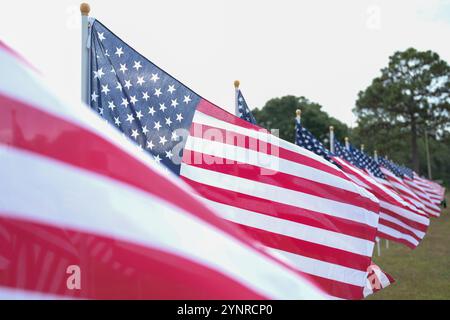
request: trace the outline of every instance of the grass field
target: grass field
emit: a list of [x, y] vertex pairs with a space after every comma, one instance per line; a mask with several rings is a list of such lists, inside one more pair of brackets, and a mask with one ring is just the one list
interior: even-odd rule
[[[396, 281], [393, 285], [371, 296], [368, 300], [399, 299], [450, 299], [450, 209], [446, 208], [442, 213], [440, 218], [433, 218], [427, 234], [418, 248], [411, 250], [402, 245], [389, 242], [389, 249], [386, 249], [385, 239], [381, 241], [381, 257], [377, 256], [376, 249], [374, 260], [381, 268], [393, 276]], [[447, 203], [450, 204], [450, 194], [447, 193]]]

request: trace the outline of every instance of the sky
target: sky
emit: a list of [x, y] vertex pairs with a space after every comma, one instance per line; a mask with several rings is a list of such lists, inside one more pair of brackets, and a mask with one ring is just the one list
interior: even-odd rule
[[[356, 119], [352, 112], [359, 91], [365, 89], [387, 64], [389, 56], [396, 51], [414, 47], [420, 50], [433, 50], [450, 63], [450, 0], [371, 0], [314, 1], [264, 0], [146, 0], [90, 0], [91, 14], [139, 52], [205, 98], [232, 112], [234, 108], [234, 80], [240, 80], [242, 92], [251, 108], [262, 107], [268, 99], [285, 95], [303, 96], [322, 105], [329, 114], [353, 127]], [[80, 0], [3, 1], [0, 23], [0, 38], [18, 51], [41, 71], [60, 94], [71, 99], [80, 99], [81, 47]]]

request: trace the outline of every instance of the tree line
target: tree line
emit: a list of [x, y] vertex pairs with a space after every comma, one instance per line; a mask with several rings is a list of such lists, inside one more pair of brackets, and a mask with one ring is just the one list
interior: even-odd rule
[[261, 108], [252, 111], [259, 125], [269, 129], [279, 129], [280, 138], [294, 142], [294, 118], [296, 109], [302, 110], [302, 124], [323, 142], [328, 143], [329, 125], [333, 126], [337, 138], [342, 140], [347, 136], [355, 146], [365, 145], [365, 150], [371, 153], [376, 149], [380, 155], [386, 155], [395, 162], [406, 165], [425, 177], [428, 174], [426, 148], [428, 142], [432, 175], [433, 179], [441, 180], [448, 186], [450, 182], [450, 66], [433, 51], [419, 51], [413, 48], [403, 51], [399, 51], [390, 56], [387, 66], [381, 69], [379, 74], [366, 89], [359, 91], [353, 112], [357, 117], [356, 127], [350, 128], [344, 123], [328, 115], [319, 103], [313, 102], [305, 97], [292, 95], [271, 99]]

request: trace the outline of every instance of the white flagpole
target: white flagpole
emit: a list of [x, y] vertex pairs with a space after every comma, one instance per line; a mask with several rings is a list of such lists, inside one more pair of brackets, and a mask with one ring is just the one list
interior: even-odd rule
[[332, 126], [329, 127], [330, 133], [330, 150], [333, 154], [334, 152], [334, 127]]
[[345, 137], [345, 148], [348, 150], [350, 150], [349, 138], [347, 137]]
[[365, 147], [364, 143], [363, 145], [362, 143], [360, 149], [363, 153]]
[[378, 161], [378, 155], [377, 150], [374, 150], [374, 159], [377, 163]]
[[239, 80], [235, 80], [234, 82], [235, 92], [235, 114], [238, 118], [240, 116], [239, 111], [239, 105], [238, 96], [240, 83]]
[[301, 121], [301, 111], [302, 110], [298, 109], [296, 111], [296, 119], [297, 123], [299, 123], [300, 125]]
[[83, 102], [89, 105], [90, 101], [89, 100], [89, 84], [88, 80], [89, 74], [89, 51], [87, 47], [88, 36], [89, 32], [89, 17], [90, 7], [88, 3], [83, 3], [80, 5], [81, 19], [82, 17], [81, 38], [81, 98]]

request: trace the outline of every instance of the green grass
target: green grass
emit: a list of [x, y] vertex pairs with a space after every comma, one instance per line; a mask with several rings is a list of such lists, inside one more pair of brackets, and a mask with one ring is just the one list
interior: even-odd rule
[[[420, 245], [416, 249], [412, 250], [400, 244], [389, 242], [389, 249], [386, 249], [385, 240], [381, 240], [381, 256], [378, 257], [375, 248], [374, 262], [380, 266], [383, 270], [395, 277], [396, 283], [377, 293], [367, 299], [372, 300], [399, 299], [450, 299], [450, 209], [448, 208], [441, 213], [441, 217], [432, 219], [431, 223], [426, 236]], [[447, 203], [450, 204], [449, 199], [449, 194], [447, 193]]]

